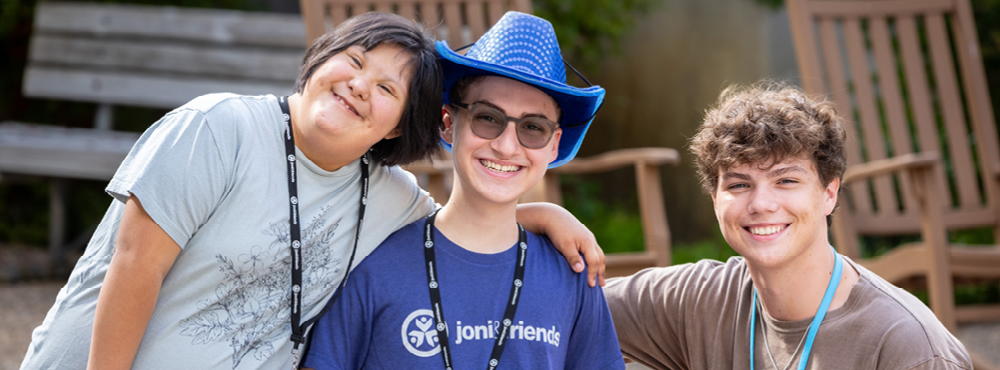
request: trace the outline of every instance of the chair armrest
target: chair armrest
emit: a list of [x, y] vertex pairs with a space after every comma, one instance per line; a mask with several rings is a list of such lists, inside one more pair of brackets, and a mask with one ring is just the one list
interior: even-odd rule
[[614, 150], [586, 158], [577, 158], [559, 167], [548, 170], [554, 173], [574, 173], [581, 174], [602, 172], [639, 163], [645, 163], [657, 165], [674, 164], [679, 163], [679, 154], [677, 150], [671, 148], [649, 147], [647, 148], [635, 148]]
[[856, 181], [903, 170], [915, 169], [925, 167], [931, 167], [939, 163], [940, 155], [936, 152], [922, 152], [902, 155], [887, 159], [873, 161], [855, 165], [849, 167], [843, 177], [843, 182], [846, 183]]

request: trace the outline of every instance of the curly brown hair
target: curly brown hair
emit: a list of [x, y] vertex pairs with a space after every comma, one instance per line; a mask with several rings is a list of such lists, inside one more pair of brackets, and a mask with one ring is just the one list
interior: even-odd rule
[[846, 166], [844, 143], [846, 134], [842, 126], [842, 120], [836, 113], [832, 103], [824, 99], [812, 99], [796, 88], [776, 83], [759, 83], [748, 87], [731, 86], [721, 93], [716, 106], [706, 112], [704, 122], [690, 142], [690, 150], [696, 157], [696, 163], [703, 189], [710, 194], [715, 194], [721, 171], [745, 164], [759, 164], [766, 169], [787, 159], [811, 157], [823, 186], [843, 176]]

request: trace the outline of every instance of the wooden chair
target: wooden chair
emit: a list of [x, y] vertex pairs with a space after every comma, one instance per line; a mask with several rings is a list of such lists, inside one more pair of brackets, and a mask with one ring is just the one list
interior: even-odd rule
[[[629, 166], [635, 166], [638, 197], [645, 241], [645, 252], [607, 255], [607, 276], [627, 275], [646, 267], [670, 265], [670, 236], [662, 194], [660, 166], [679, 163], [679, 152], [669, 148], [639, 148], [612, 151], [588, 158], [578, 158], [562, 166], [549, 170], [542, 182], [521, 198], [522, 202], [545, 201], [561, 204], [561, 194], [558, 179], [558, 174], [582, 174], [603, 172]], [[456, 48], [473, 43], [509, 9], [531, 14], [531, 0], [484, 0], [478, 1], [454, 0], [441, 2], [426, 0], [299, 0], [307, 37], [310, 42], [352, 15], [370, 11], [392, 12], [415, 20], [436, 32], [439, 39], [447, 40], [449, 45]], [[446, 157], [408, 165], [406, 169], [421, 178], [421, 184], [442, 204], [448, 199], [452, 161]]]
[[[845, 175], [840, 207], [833, 221], [836, 248], [896, 284], [919, 275], [926, 281], [931, 307], [948, 329], [955, 329], [957, 322], [1000, 319], [1000, 305], [954, 306], [953, 283], [1000, 279], [1000, 248], [995, 246], [973, 247], [949, 243], [948, 231], [991, 227], [995, 242], [1000, 242], [1000, 158], [995, 120], [990, 102], [971, 9], [968, 0], [880, 0], [852, 1], [788, 0], [788, 8], [804, 91], [814, 94], [830, 94], [848, 125], [847, 155], [850, 167]], [[877, 258], [860, 259], [859, 240], [862, 236], [880, 236], [919, 233], [922, 241], [904, 244]]]

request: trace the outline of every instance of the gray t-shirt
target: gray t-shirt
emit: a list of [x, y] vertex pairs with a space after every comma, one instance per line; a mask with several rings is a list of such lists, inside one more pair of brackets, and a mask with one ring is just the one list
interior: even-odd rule
[[[742, 258], [734, 257], [725, 263], [710, 260], [662, 268], [645, 269], [629, 277], [609, 279], [604, 290], [618, 335], [621, 349], [625, 357], [656, 369], [749, 369], [749, 350], [750, 310], [753, 293], [750, 275]], [[911, 294], [895, 286], [845, 257], [844, 269], [854, 267], [861, 276], [843, 306], [828, 312], [819, 328], [806, 369], [870, 369], [874, 370], [933, 369], [972, 369], [968, 354], [960, 342], [946, 330], [927, 307]], [[773, 369], [761, 333], [765, 333], [770, 350], [779, 368], [787, 365], [812, 320], [780, 321], [758, 310], [754, 350], [755, 369]], [[800, 348], [794, 358], [793, 368], [799, 368]], [[760, 329], [762, 320], [767, 329]]]
[[[289, 210], [282, 114], [274, 96], [246, 97], [226, 93], [202, 96], [166, 115], [143, 134], [106, 189], [115, 199], [41, 326], [36, 329], [21, 369], [84, 369], [87, 363], [96, 301], [110, 260], [125, 201], [131, 193], [138, 198], [149, 215], [183, 249], [166, 278], [133, 365], [135, 369], [265, 369], [288, 368], [291, 364]], [[333, 172], [323, 170], [297, 151], [298, 192], [303, 244], [303, 321], [318, 314], [341, 281], [354, 243], [360, 196], [360, 160]], [[428, 214], [434, 207], [433, 200], [416, 185], [413, 176], [397, 167], [372, 166], [369, 197], [355, 265], [393, 231]]]

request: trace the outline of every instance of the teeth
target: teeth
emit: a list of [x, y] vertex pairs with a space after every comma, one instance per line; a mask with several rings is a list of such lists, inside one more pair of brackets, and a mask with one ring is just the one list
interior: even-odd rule
[[349, 110], [355, 114], [358, 114], [356, 110], [348, 104], [347, 103], [342, 97], [338, 96], [336, 96], [339, 102], [349, 109]]
[[768, 235], [776, 233], [784, 228], [781, 226], [765, 226], [763, 227], [750, 227], [749, 230], [752, 234], [759, 235]]
[[502, 172], [514, 172], [519, 170], [521, 166], [509, 165], [502, 165], [489, 161], [481, 160], [481, 164], [490, 169], [495, 171]]

